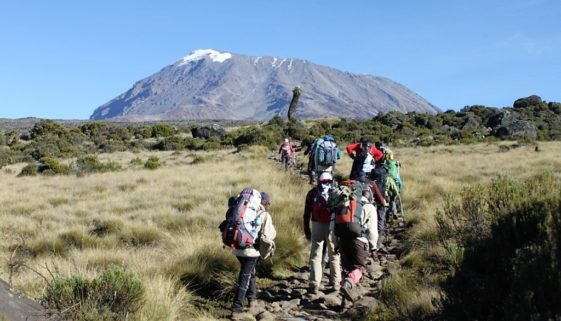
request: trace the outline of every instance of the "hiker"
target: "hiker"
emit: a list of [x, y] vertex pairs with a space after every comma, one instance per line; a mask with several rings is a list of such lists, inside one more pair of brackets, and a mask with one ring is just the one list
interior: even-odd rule
[[316, 146], [319, 139], [320, 138], [317, 138], [306, 147], [308, 148], [304, 151], [304, 155], [308, 155], [308, 164], [307, 171], [309, 179], [309, 183], [311, 184], [314, 182], [316, 174], [315, 169], [315, 155], [314, 151]]
[[[382, 158], [375, 164], [375, 167], [371, 173], [370, 178], [377, 186], [383, 194], [386, 205], [388, 200], [386, 193], [386, 186], [388, 174], [388, 170]], [[377, 210], [378, 216], [377, 220], [379, 237], [378, 240], [378, 247], [381, 248], [384, 240], [385, 225], [385, 221], [387, 206], [381, 206], [382, 204], [378, 203]]]
[[[340, 187], [335, 190], [331, 193], [332, 201], [330, 204], [335, 212], [335, 220], [334, 229], [335, 233], [339, 238], [339, 246], [344, 274], [344, 278], [341, 285], [341, 294], [348, 300], [353, 301], [355, 297], [353, 289], [361, 278], [366, 269], [366, 262], [369, 255], [375, 258], [376, 254], [378, 233], [377, 228], [377, 216], [375, 204], [375, 199], [382, 203], [384, 202], [382, 196], [375, 186], [366, 178], [361, 181], [347, 181], [341, 182]], [[337, 198], [341, 198], [338, 202]]]
[[394, 159], [394, 153], [386, 147], [384, 150], [384, 156], [385, 162], [388, 168], [388, 174], [396, 183], [400, 193], [401, 191], [403, 186], [401, 177], [400, 172], [401, 165], [400, 162]]
[[232, 320], [240, 320], [245, 297], [247, 296], [248, 300], [248, 307], [253, 307], [257, 295], [255, 269], [257, 262], [260, 257], [265, 257], [271, 252], [264, 254], [264, 245], [268, 244], [272, 245], [270, 250], [274, 250], [274, 240], [276, 236], [276, 231], [270, 215], [267, 211], [271, 202], [270, 196], [265, 192], [260, 192], [250, 188], [246, 188], [234, 199], [230, 198], [227, 219], [219, 226], [222, 232], [223, 242], [226, 246], [231, 247], [233, 253], [237, 258], [240, 263], [240, 269], [232, 309]]
[[341, 158], [341, 152], [339, 148], [336, 143], [335, 139], [329, 135], [325, 135], [324, 137], [317, 140], [314, 151], [314, 171], [317, 173], [327, 172], [332, 173], [334, 172], [336, 162]]
[[281, 162], [284, 163], [285, 169], [286, 172], [288, 169], [289, 162], [295, 152], [295, 148], [291, 145], [288, 138], [285, 138], [283, 142], [281, 144], [278, 151], [280, 158]]
[[358, 179], [369, 176], [370, 172], [373, 168], [373, 163], [383, 158], [383, 153], [370, 143], [367, 137], [362, 137], [358, 143], [351, 144], [346, 147], [346, 150], [348, 154], [353, 160], [352, 168], [349, 177], [352, 180]]
[[[402, 180], [400, 174], [400, 163], [394, 159], [394, 155], [392, 151], [385, 147], [384, 151], [384, 155], [385, 163], [388, 169], [388, 177], [386, 183], [386, 193], [389, 205], [388, 209], [387, 218], [397, 216], [398, 214], [397, 202], [399, 198], [401, 204]], [[400, 209], [403, 215], [403, 210], [400, 205]]]
[[[333, 187], [333, 178], [331, 173], [324, 172], [319, 177], [317, 186], [311, 189], [307, 194], [305, 202], [304, 215], [304, 230], [306, 238], [311, 241], [310, 264], [309, 289], [308, 294], [317, 294], [320, 289], [321, 281], [323, 273], [323, 250], [326, 245], [330, 269], [330, 286], [337, 292], [340, 288], [341, 274], [340, 257], [335, 248], [335, 238], [332, 231], [333, 218], [328, 206], [329, 193]], [[310, 230], [310, 218], [313, 223]]]

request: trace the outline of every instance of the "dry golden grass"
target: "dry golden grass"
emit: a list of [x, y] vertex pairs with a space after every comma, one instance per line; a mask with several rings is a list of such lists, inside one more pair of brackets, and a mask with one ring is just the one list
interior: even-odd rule
[[[80, 275], [91, 278], [110, 265], [120, 265], [142, 278], [149, 292], [145, 308], [137, 316], [137, 320], [180, 320], [185, 319], [214, 320], [221, 312], [210, 307], [203, 311], [194, 306], [195, 296], [184, 288], [179, 279], [187, 275], [192, 277], [191, 282], [207, 282], [213, 278], [226, 288], [234, 280], [222, 273], [224, 268], [237, 268], [237, 263], [229, 251], [222, 247], [217, 227], [223, 218], [228, 197], [249, 186], [269, 192], [273, 199], [270, 211], [279, 232], [277, 252], [269, 266], [277, 274], [287, 274], [286, 264], [301, 264], [305, 262], [306, 248], [300, 226], [305, 194], [309, 187], [300, 179], [285, 174], [281, 167], [265, 159], [266, 149], [252, 148], [245, 152], [220, 151], [215, 153], [155, 152], [101, 154], [99, 160], [117, 162], [123, 167], [122, 171], [84, 176], [16, 177], [24, 164], [11, 165], [0, 173], [3, 184], [0, 193], [0, 250], [6, 261], [17, 247], [17, 255], [31, 268], [22, 267], [13, 276], [14, 287], [32, 297], [40, 297], [46, 282], [38, 273], [48, 278], [50, 273], [61, 275]], [[424, 148], [402, 148], [393, 150], [403, 165], [402, 170], [405, 185], [404, 197], [410, 229], [408, 240], [409, 253], [402, 263], [408, 267], [422, 267], [426, 260], [443, 255], [435, 244], [434, 215], [445, 193], [453, 193], [465, 186], [489, 180], [497, 174], [510, 174], [516, 177], [525, 177], [547, 170], [559, 173], [561, 168], [561, 143], [540, 143], [541, 153], [534, 152], [532, 145], [500, 153], [498, 145], [443, 146]], [[431, 287], [408, 294], [397, 290], [396, 296], [402, 298], [400, 309], [413, 315], [434, 308], [430, 300], [439, 293]], [[131, 164], [132, 159], [139, 158], [144, 162], [151, 156], [157, 156], [164, 165], [156, 170], [149, 170], [140, 165]], [[338, 165], [337, 172], [348, 176], [351, 160], [345, 156]], [[7, 264], [2, 264], [1, 277], [6, 280], [9, 275]], [[402, 279], [396, 279], [395, 288], [408, 283]]]
[[[225, 151], [210, 153], [121, 153], [100, 156], [100, 160], [119, 162], [125, 170], [116, 172], [83, 176], [15, 177], [21, 164], [12, 165], [0, 174], [3, 186], [0, 192], [0, 227], [1, 235], [0, 250], [7, 259], [17, 247], [17, 257], [23, 259], [31, 269], [23, 267], [13, 276], [13, 287], [32, 297], [40, 297], [46, 283], [38, 273], [48, 278], [50, 272], [61, 276], [80, 275], [91, 278], [110, 265], [119, 264], [143, 279], [149, 292], [147, 304], [138, 316], [138, 320], [182, 320], [195, 317], [212, 320], [212, 313], [197, 310], [193, 305], [193, 295], [186, 291], [178, 278], [199, 274], [203, 278], [226, 277], [209, 274], [209, 258], [223, 259], [231, 264], [234, 274], [237, 263], [228, 249], [223, 249], [217, 227], [224, 217], [228, 197], [249, 186], [268, 192], [272, 197], [271, 214], [279, 232], [279, 244], [287, 244], [279, 249], [273, 262], [303, 264], [305, 256], [300, 222], [303, 208], [303, 197], [308, 188], [305, 183], [286, 174], [264, 157], [263, 150], [254, 149], [242, 154]], [[144, 160], [156, 154], [165, 165], [157, 170], [150, 170], [129, 163], [136, 156]], [[8, 279], [9, 271], [6, 264], [2, 264], [1, 278]], [[281, 265], [274, 273], [284, 273]], [[199, 161], [192, 165], [195, 158]]]

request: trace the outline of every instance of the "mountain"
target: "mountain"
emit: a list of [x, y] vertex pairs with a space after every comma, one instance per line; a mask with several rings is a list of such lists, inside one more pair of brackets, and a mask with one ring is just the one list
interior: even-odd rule
[[278, 115], [285, 117], [292, 97], [292, 89], [297, 86], [303, 88], [296, 114], [297, 118], [345, 117], [350, 118], [370, 118], [381, 112], [394, 111], [428, 113], [436, 113], [440, 110], [406, 87], [387, 78], [355, 74], [338, 70], [299, 59], [270, 57], [255, 57], [235, 54], [208, 49], [196, 51], [173, 64], [150, 76], [135, 83], [131, 89], [96, 109], [89, 119], [107, 119], [131, 121], [205, 119], [262, 120]]

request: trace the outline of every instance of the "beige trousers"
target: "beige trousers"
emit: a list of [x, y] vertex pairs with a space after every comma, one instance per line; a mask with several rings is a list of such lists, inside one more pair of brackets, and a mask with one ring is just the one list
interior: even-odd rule
[[312, 221], [311, 232], [310, 274], [309, 281], [309, 287], [312, 289], [319, 289], [323, 273], [322, 257], [324, 242], [326, 242], [327, 246], [329, 260], [330, 274], [331, 279], [330, 282], [334, 287], [339, 287], [341, 280], [341, 274], [340, 255], [335, 253], [334, 233], [329, 229], [330, 223], [320, 223]]

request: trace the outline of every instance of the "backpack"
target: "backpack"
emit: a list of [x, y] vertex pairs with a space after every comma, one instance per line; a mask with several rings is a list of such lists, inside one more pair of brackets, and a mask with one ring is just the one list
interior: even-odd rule
[[255, 245], [262, 223], [258, 213], [261, 201], [261, 194], [256, 190], [249, 188], [245, 188], [238, 196], [235, 203], [228, 211], [226, 220], [221, 224], [222, 238], [223, 244], [234, 249], [243, 249], [251, 247]]
[[376, 167], [372, 170], [371, 175], [371, 179], [375, 182], [379, 189], [381, 193], [385, 195], [386, 187], [386, 181], [388, 174], [388, 170], [387, 166], [383, 163], [380, 163], [376, 165]]
[[334, 232], [336, 236], [347, 239], [359, 237], [362, 235], [362, 229], [360, 224], [362, 213], [362, 204], [361, 200], [363, 187], [361, 183], [357, 181], [349, 180], [341, 182], [339, 186], [333, 189], [330, 193], [328, 204], [331, 211], [335, 213], [335, 227]]
[[336, 162], [336, 150], [337, 146], [335, 142], [323, 140], [320, 144], [317, 145], [315, 155], [317, 155], [317, 164], [321, 166], [328, 167], [334, 165]]

